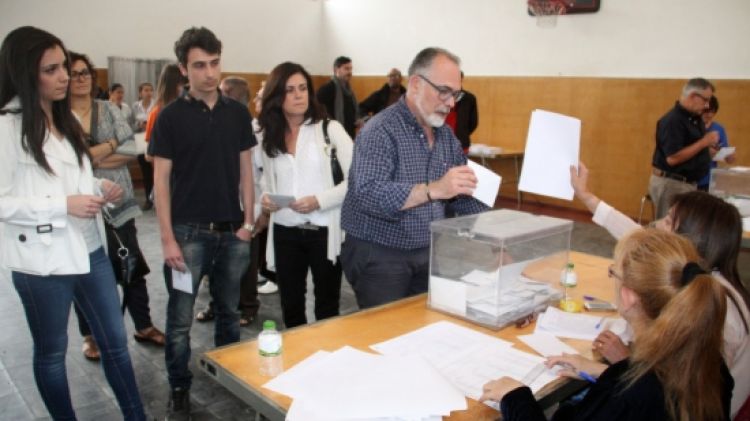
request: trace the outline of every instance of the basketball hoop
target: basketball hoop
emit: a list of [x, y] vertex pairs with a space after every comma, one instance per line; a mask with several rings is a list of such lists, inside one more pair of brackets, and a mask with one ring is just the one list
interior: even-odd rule
[[528, 0], [528, 13], [536, 18], [538, 27], [547, 28], [556, 27], [557, 16], [565, 14], [566, 10], [565, 4], [557, 0]]

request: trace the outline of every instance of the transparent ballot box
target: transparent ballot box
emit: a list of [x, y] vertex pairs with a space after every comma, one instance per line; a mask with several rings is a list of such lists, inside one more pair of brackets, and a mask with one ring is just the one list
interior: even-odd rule
[[431, 224], [430, 270], [428, 304], [430, 308], [449, 313], [490, 328], [499, 329], [559, 301], [562, 297], [561, 276], [568, 262], [573, 222], [566, 220], [504, 209], [479, 214], [436, 221]]
[[733, 167], [728, 169], [718, 168], [711, 169], [711, 177], [709, 187], [709, 192], [714, 195], [723, 199], [737, 207], [741, 215], [745, 218], [750, 216], [750, 168], [744, 167]]
[[709, 192], [719, 197], [726, 198], [735, 196], [741, 198], [750, 199], [750, 168], [742, 167], [736, 167], [727, 169], [721, 168], [715, 168], [711, 170], [711, 177], [709, 187]]

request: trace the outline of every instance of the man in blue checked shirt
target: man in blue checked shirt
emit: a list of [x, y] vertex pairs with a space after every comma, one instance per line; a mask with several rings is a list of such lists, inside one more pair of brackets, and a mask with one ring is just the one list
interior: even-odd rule
[[367, 308], [427, 291], [429, 263], [430, 222], [444, 218], [448, 207], [453, 214], [471, 214], [484, 211], [489, 208], [471, 196], [478, 180], [468, 166], [459, 142], [450, 128], [444, 124], [447, 114], [462, 97], [460, 59], [445, 49], [427, 48], [417, 54], [409, 69], [407, 92], [399, 101], [373, 117], [360, 132], [354, 145], [354, 155], [349, 174], [347, 194], [342, 207], [342, 228], [347, 232], [341, 254], [343, 269], [355, 292], [360, 308]]

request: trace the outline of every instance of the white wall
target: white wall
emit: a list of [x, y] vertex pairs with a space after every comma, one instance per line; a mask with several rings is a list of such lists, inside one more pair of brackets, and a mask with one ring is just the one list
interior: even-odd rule
[[61, 38], [68, 48], [88, 54], [97, 67], [107, 67], [107, 56], [176, 59], [173, 50], [174, 43], [184, 30], [192, 26], [205, 26], [212, 30], [223, 43], [223, 71], [250, 72], [267, 72], [278, 63], [291, 59], [311, 68], [316, 68], [322, 48], [318, 42], [321, 38], [322, 2], [308, 0], [128, 0], [124, 1], [102, 0], [0, 0], [0, 33], [3, 37], [13, 28], [23, 25], [33, 25], [49, 31]]
[[445, 46], [461, 57], [466, 74], [481, 75], [647, 77], [688, 77], [699, 75], [714, 78], [747, 78], [750, 74], [750, 49], [746, 44], [750, 37], [750, 0], [603, 0], [599, 13], [558, 17], [556, 28], [538, 28], [534, 19], [527, 15], [525, 0], [326, 0], [324, 17], [330, 23], [329, 50], [352, 54], [356, 72], [382, 74], [394, 65], [404, 68], [421, 47], [431, 45]]
[[70, 48], [88, 53], [99, 67], [105, 67], [107, 56], [173, 58], [172, 45], [186, 27], [202, 24], [214, 30], [224, 44], [223, 67], [225, 71], [266, 72], [281, 61], [290, 60], [302, 63], [314, 74], [329, 74], [333, 57], [343, 54], [353, 57], [356, 74], [384, 75], [393, 65], [405, 70], [416, 51], [428, 45], [444, 46], [462, 57], [466, 73], [472, 75], [575, 76], [684, 78], [699, 75], [711, 78], [750, 78], [750, 50], [746, 44], [750, 36], [750, 0], [603, 0], [601, 10], [595, 14], [562, 16], [553, 29], [537, 28], [534, 19], [526, 15], [525, 0], [219, 0], [214, 1], [178, 0], [129, 0], [125, 2], [76, 0], [0, 0], [0, 35], [24, 23], [42, 27], [61, 37]]

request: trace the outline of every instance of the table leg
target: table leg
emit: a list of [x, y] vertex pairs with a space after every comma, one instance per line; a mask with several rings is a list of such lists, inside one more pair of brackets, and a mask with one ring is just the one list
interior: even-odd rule
[[519, 164], [518, 162], [519, 156], [515, 154], [514, 159], [515, 171], [516, 175], [517, 195], [517, 209], [521, 209], [522, 199], [522, 193], [519, 187], [520, 183], [520, 177]]

